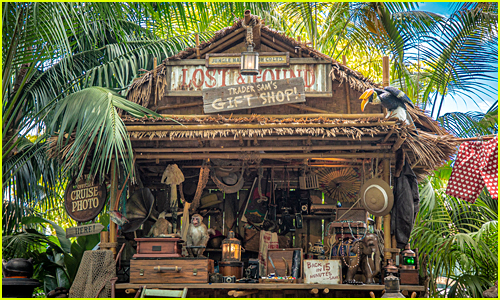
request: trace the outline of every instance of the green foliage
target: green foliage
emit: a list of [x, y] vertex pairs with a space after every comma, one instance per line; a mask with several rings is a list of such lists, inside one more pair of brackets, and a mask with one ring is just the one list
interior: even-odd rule
[[494, 283], [498, 274], [498, 243], [498, 210], [496, 201], [492, 200], [486, 189], [482, 193], [474, 204], [445, 195], [446, 184], [450, 174], [449, 167], [446, 167], [421, 185], [420, 192], [421, 201], [420, 208], [411, 237], [412, 245], [419, 249], [419, 259], [421, 263], [421, 272], [426, 271], [430, 277], [430, 297], [436, 297], [440, 295], [435, 280], [439, 277], [451, 278], [454, 282], [449, 291], [448, 297], [481, 297], [483, 291]]
[[[77, 273], [84, 251], [93, 249], [99, 241], [99, 235], [82, 236], [77, 238], [72, 242], [65, 235], [65, 230], [52, 221], [39, 217], [28, 217], [23, 219], [23, 223], [26, 227], [24, 232], [8, 235], [2, 237], [2, 257], [7, 260], [14, 257], [33, 258], [34, 262], [34, 274], [33, 278], [43, 281], [45, 294], [57, 287], [64, 287], [69, 289]], [[44, 231], [48, 230], [43, 224], [50, 224], [55, 232], [55, 236], [43, 234], [33, 228]]]

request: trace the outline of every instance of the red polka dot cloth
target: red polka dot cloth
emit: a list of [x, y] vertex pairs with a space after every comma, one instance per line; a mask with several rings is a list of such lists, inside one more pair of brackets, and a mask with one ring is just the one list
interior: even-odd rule
[[457, 158], [454, 165], [452, 174], [447, 187], [446, 194], [469, 202], [474, 203], [485, 185], [485, 183], [493, 199], [498, 199], [498, 137], [486, 142], [475, 141], [471, 142], [465, 142], [460, 145]]

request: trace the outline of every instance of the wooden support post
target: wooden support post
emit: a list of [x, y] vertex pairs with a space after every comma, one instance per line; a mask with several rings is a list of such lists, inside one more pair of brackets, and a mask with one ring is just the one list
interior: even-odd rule
[[[383, 217], [384, 219], [384, 257], [386, 260], [390, 258], [392, 258], [392, 253], [387, 249], [390, 248], [391, 242], [391, 233], [390, 228], [391, 218], [391, 214], [389, 213]], [[387, 182], [390, 187], [390, 160], [386, 158], [383, 162], [383, 180]]]
[[157, 57], [154, 57], [153, 60], [153, 76], [152, 83], [153, 89], [152, 87], [155, 107], [157, 104], [157, 100], [158, 98], [156, 94], [156, 89], [153, 87], [156, 87], [156, 75], [157, 61]]
[[300, 44], [298, 53], [298, 57], [301, 58], [302, 56], [302, 52], [301, 43], [302, 45], [301, 41], [301, 37], [299, 35], [297, 38], [298, 43]]
[[[382, 58], [383, 76], [382, 84], [384, 87], [389, 86], [390, 82], [390, 72], [389, 57], [387, 56], [385, 56]], [[388, 112], [386, 108], [383, 108], [383, 111], [386, 116]]]
[[199, 34], [197, 32], [195, 35], [196, 51], [196, 55], [197, 59], [200, 59], [200, 50], [199, 46], [200, 46], [199, 38]]
[[[111, 175], [110, 198], [110, 206], [108, 207], [114, 207], [117, 205], [115, 204], [118, 199], [116, 198], [118, 187], [118, 179], [116, 167], [117, 163], [116, 164], [116, 159], [112, 159], [111, 164]], [[117, 239], [117, 226], [114, 222], [110, 220], [110, 224], [109, 241], [111, 243], [116, 243]], [[117, 247], [111, 247], [111, 251], [113, 252], [113, 255], [117, 255], [116, 248]]]
[[310, 290], [310, 293], [314, 295], [317, 295], [319, 291], [318, 288], [314, 288]]
[[324, 288], [326, 289], [323, 289], [322, 293], [324, 294], [328, 294], [330, 292], [329, 288]]
[[[350, 100], [350, 88], [348, 83], [346, 79], [345, 82], [345, 87], [346, 95], [347, 109], [347, 113], [349, 114], [351, 113]], [[342, 57], [343, 65], [347, 66], [346, 56], [344, 55], [342, 55]]]

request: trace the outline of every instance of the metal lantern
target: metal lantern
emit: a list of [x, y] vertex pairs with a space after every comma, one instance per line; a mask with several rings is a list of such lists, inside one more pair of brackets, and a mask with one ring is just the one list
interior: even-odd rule
[[222, 241], [222, 261], [227, 262], [237, 262], [241, 261], [241, 244], [239, 240], [234, 237], [235, 236], [233, 231], [230, 231], [227, 238], [226, 239]]
[[400, 289], [399, 278], [393, 275], [394, 274], [389, 274], [389, 276], [385, 277], [384, 280], [385, 288], [385, 292], [383, 296], [380, 298], [405, 298], [405, 296], [400, 293]]
[[403, 269], [416, 269], [416, 256], [415, 252], [410, 249], [410, 244], [407, 244], [404, 251], [402, 251], [403, 261], [403, 263], [401, 267]]
[[255, 52], [253, 52], [253, 47], [250, 43], [247, 47], [247, 52], [242, 52], [241, 55], [241, 75], [258, 75], [259, 71], [259, 53]]

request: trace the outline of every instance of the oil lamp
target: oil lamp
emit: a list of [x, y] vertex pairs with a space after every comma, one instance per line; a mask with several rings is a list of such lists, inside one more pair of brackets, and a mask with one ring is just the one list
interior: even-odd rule
[[236, 239], [233, 231], [230, 231], [227, 238], [222, 241], [222, 259], [219, 263], [219, 273], [225, 276], [235, 276], [237, 280], [243, 277], [243, 262], [241, 262], [241, 242], [237, 239]]
[[400, 293], [400, 289], [399, 278], [394, 275], [398, 273], [398, 268], [393, 264], [393, 260], [392, 259], [388, 259], [388, 263], [386, 267], [385, 266], [386, 272], [388, 274], [384, 279], [385, 288], [385, 292], [383, 296], [380, 298], [405, 298], [405, 296]]

